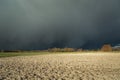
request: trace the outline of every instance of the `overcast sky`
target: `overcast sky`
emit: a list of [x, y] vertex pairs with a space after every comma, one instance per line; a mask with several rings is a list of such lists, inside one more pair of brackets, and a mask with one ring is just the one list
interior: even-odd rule
[[84, 48], [97, 48], [104, 44], [105, 43], [115, 44], [119, 44], [120, 42], [120, 0], [0, 0], [0, 49], [8, 49], [12, 50], [13, 49], [45, 49], [53, 47], [65, 47]]

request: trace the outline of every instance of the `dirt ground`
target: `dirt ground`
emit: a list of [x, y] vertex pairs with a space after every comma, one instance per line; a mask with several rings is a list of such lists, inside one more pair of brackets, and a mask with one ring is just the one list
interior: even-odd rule
[[85, 53], [81, 54], [77, 53], [75, 54], [69, 53], [71, 54], [49, 54], [45, 55], [29, 56], [10, 57], [4, 58], [0, 58], [0, 80], [120, 80], [120, 53]]

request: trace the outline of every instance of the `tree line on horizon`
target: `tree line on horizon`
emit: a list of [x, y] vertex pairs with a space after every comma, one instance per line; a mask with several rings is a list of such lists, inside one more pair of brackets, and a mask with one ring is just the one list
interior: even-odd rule
[[[113, 49], [111, 45], [110, 44], [107, 44], [103, 45], [101, 49], [96, 49], [88, 50], [80, 48], [81, 49], [71, 48], [66, 47], [64, 48], [50, 48], [46, 50], [30, 50], [28, 51], [33, 51], [40, 52], [38, 51], [51, 52], [77, 52], [90, 51], [100, 51], [107, 52], [116, 51], [120, 51], [120, 49]], [[0, 50], [0, 52], [23, 52], [27, 50], [25, 50]]]

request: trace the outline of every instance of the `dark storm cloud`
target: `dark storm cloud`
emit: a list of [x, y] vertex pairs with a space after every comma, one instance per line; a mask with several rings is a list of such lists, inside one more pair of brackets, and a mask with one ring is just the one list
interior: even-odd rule
[[75, 48], [88, 46], [90, 47], [94, 46], [96, 47], [101, 44], [106, 43], [119, 43], [120, 37], [119, 38], [120, 30], [120, 1], [118, 0], [0, 0], [0, 49], [41, 49], [53, 47], [75, 47]]

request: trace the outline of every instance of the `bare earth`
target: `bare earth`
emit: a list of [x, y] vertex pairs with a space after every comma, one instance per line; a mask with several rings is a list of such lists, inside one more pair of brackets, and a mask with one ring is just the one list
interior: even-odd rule
[[74, 54], [49, 54], [45, 55], [29, 56], [14, 57], [4, 58], [0, 58], [0, 80], [120, 80], [120, 53], [83, 53], [81, 54], [78, 53]]

